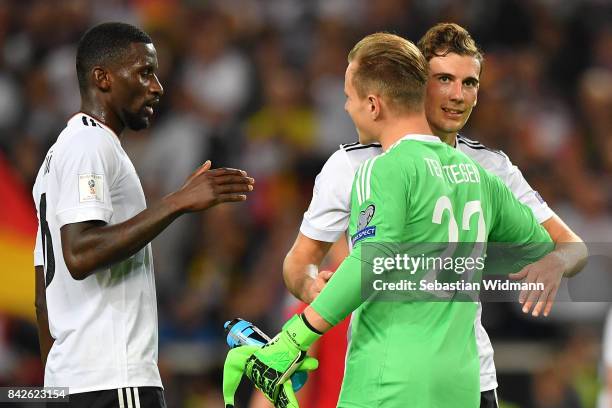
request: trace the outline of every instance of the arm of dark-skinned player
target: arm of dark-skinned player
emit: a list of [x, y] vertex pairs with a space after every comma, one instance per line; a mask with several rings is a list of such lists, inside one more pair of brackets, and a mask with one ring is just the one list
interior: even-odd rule
[[84, 279], [98, 269], [128, 258], [137, 252], [152, 240], [174, 220], [182, 214], [204, 210], [221, 203], [246, 201], [246, 193], [253, 189], [254, 180], [241, 170], [224, 168], [210, 170], [211, 163], [208, 161], [190, 176], [181, 189], [165, 197], [158, 203], [144, 210], [132, 218], [119, 224], [107, 225], [101, 221], [88, 221], [64, 225], [61, 229], [62, 251], [67, 266], [73, 278], [77, 280]]
[[558, 216], [555, 215], [541, 224], [548, 232], [555, 244], [555, 248], [552, 252], [536, 262], [528, 265], [519, 272], [509, 275], [510, 279], [519, 280], [529, 283], [544, 283], [544, 291], [532, 290], [525, 290], [520, 292], [519, 301], [523, 305], [522, 312], [529, 313], [533, 309], [532, 314], [535, 318], [541, 314], [548, 316], [553, 306], [556, 295], [563, 277], [569, 277], [573, 276], [583, 269], [586, 264], [588, 253], [586, 246], [580, 237], [573, 232]]
[[35, 305], [39, 343], [42, 364], [44, 369], [46, 363], [47, 357], [55, 339], [51, 336], [49, 328], [46, 301], [46, 290], [44, 272], [43, 266], [35, 266]]

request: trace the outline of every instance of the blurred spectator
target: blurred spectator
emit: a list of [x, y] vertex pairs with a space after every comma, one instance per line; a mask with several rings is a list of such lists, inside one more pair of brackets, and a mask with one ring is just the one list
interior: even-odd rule
[[190, 99], [194, 106], [194, 111], [211, 126], [219, 125], [228, 120], [233, 118], [244, 106], [250, 93], [249, 73], [250, 67], [248, 59], [241, 53], [231, 46], [231, 35], [225, 16], [219, 13], [204, 13], [192, 17], [191, 28], [187, 39], [189, 46], [185, 48], [187, 53], [182, 76], [182, 85], [184, 93], [184, 97]]
[[23, 111], [23, 108], [21, 104], [22, 95], [21, 95], [18, 83], [13, 76], [5, 72], [0, 72], [0, 134], [3, 134], [0, 138], [0, 143], [7, 144], [10, 142], [10, 129], [16, 125]]
[[264, 72], [262, 77], [264, 98], [262, 107], [245, 121], [246, 145], [244, 149], [244, 167], [256, 177], [265, 178], [291, 169], [297, 155], [306, 155], [314, 149], [317, 127], [314, 113], [305, 100], [304, 85], [295, 71], [284, 67], [277, 67], [270, 71]]
[[344, 110], [345, 99], [344, 90], [344, 77], [346, 66], [346, 51], [350, 46], [350, 42], [346, 35], [347, 27], [340, 19], [329, 19], [320, 21], [318, 29], [316, 45], [314, 49], [314, 54], [310, 61], [309, 69], [310, 79], [310, 97], [314, 104], [319, 124], [317, 139], [317, 151], [322, 157], [326, 157], [341, 144], [351, 142], [356, 132], [353, 124], [348, 115]]

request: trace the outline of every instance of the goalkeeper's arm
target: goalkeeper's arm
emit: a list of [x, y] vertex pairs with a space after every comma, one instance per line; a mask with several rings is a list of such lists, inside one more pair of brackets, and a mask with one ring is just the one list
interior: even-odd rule
[[229, 352], [224, 368], [223, 392], [226, 406], [234, 407], [234, 395], [243, 373], [278, 407], [297, 407], [298, 405], [291, 387], [290, 377], [296, 369], [311, 370], [316, 368], [317, 361], [306, 356], [306, 351], [322, 334], [341, 321], [361, 304], [360, 273], [359, 246], [354, 254], [345, 259], [312, 305], [308, 307], [302, 316], [295, 316], [284, 325], [282, 331], [263, 347], [244, 346], [233, 349]]
[[305, 309], [304, 314], [308, 322], [318, 331], [323, 333], [340, 322], [363, 303], [361, 295], [361, 283], [360, 246], [342, 262], [342, 263], [318, 296], [309, 307]]

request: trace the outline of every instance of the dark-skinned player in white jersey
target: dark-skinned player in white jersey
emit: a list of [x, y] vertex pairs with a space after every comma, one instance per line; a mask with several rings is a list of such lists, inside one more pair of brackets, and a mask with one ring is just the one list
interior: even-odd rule
[[136, 171], [120, 144], [123, 129], [140, 130], [150, 126], [155, 107], [164, 93], [156, 74], [158, 66], [156, 50], [149, 36], [136, 27], [121, 23], [104, 23], [90, 29], [79, 42], [76, 59], [77, 72], [81, 97], [81, 111], [72, 117], [47, 154], [36, 179], [33, 192], [39, 220], [39, 227], [35, 252], [36, 306], [42, 361], [45, 366], [45, 386], [69, 387], [70, 407], [166, 407], [157, 361], [157, 307], [150, 241], [182, 214], [205, 210], [220, 203], [244, 201], [254, 182], [244, 171], [226, 168], [212, 169], [209, 160], [189, 176], [183, 186], [157, 203], [147, 205]]

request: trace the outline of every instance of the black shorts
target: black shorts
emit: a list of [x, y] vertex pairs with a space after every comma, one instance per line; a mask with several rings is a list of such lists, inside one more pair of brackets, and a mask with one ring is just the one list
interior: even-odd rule
[[[157, 387], [131, 387], [125, 388], [96, 391], [74, 394], [70, 394], [68, 407], [73, 408], [147, 408], [166, 408], [163, 390]], [[51, 408], [55, 406], [47, 404]], [[62, 408], [66, 407], [62, 404]]]
[[495, 390], [490, 390], [482, 392], [481, 393], [481, 397], [480, 408], [498, 408], [496, 390], [494, 389]]

